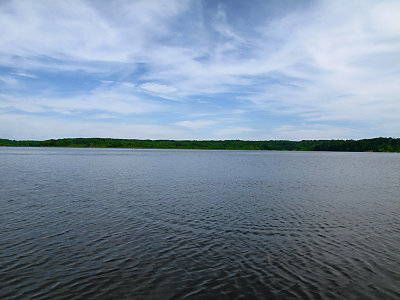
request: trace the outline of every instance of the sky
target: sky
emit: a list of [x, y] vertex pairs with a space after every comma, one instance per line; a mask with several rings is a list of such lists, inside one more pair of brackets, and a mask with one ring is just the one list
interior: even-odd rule
[[52, 138], [83, 137], [100, 137], [150, 139], [185, 139], [208, 140], [238, 139], [249, 140], [356, 139], [378, 137], [400, 137], [400, 1], [357, 0], [252, 0], [248, 1], [186, 0], [114, 0], [108, 1], [0, 0], [0, 138], [41, 140]]

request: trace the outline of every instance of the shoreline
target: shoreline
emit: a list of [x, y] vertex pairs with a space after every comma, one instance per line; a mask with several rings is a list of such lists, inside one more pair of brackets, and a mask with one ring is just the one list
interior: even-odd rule
[[379, 138], [356, 140], [305, 140], [299, 141], [277, 140], [256, 141], [240, 140], [152, 140], [126, 139], [101, 138], [65, 138], [61, 139], [52, 139], [39, 141], [31, 140], [20, 140], [0, 139], [0, 146], [9, 147], [22, 147], [79, 148], [118, 149], [130, 149], [134, 150], [145, 149], [160, 149], [203, 150], [235, 150], [258, 151], [318, 151], [341, 152], [384, 152], [395, 153], [400, 152], [400, 138]]

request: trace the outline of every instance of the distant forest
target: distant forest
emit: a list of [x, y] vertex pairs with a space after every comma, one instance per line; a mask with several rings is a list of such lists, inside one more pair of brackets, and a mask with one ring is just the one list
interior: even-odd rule
[[105, 148], [146, 148], [169, 149], [214, 149], [237, 150], [281, 150], [304, 151], [340, 151], [363, 152], [400, 152], [400, 138], [383, 138], [379, 138], [356, 140], [313, 140], [293, 141], [281, 140], [259, 141], [229, 140], [151, 140], [127, 139], [99, 138], [75, 138], [53, 139], [41, 141], [26, 140], [22, 141], [4, 139], [0, 139], [0, 146], [42, 147], [82, 147]]

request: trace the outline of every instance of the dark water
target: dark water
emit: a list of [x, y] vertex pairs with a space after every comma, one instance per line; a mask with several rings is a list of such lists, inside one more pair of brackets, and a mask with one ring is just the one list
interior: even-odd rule
[[33, 299], [209, 299], [275, 299], [400, 299], [400, 155], [387, 153], [336, 153], [160, 150], [29, 148], [0, 148], [0, 299], [28, 298]]

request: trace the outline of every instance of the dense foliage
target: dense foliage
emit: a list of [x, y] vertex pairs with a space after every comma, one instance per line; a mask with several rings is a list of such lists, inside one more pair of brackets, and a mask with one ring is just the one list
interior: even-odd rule
[[314, 140], [292, 141], [278, 140], [262, 141], [224, 140], [210, 140], [206, 141], [186, 140], [149, 140], [127, 139], [97, 138], [66, 138], [64, 139], [53, 139], [42, 141], [29, 141], [31, 140], [20, 141], [4, 139], [0, 139], [0, 146], [56, 147], [87, 147], [110, 148], [148, 148], [171, 149], [216, 149], [239, 150], [286, 150], [309, 151], [353, 151], [362, 152], [366, 151], [383, 152], [400, 152], [400, 138], [380, 138], [356, 140]]

